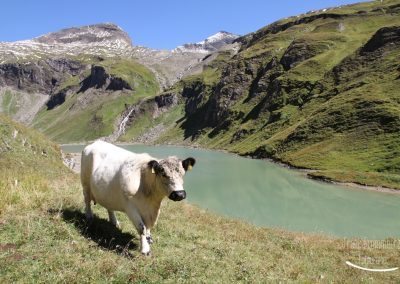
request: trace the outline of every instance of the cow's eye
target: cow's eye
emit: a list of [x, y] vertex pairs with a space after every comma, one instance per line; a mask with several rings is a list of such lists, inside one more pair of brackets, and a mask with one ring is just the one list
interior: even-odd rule
[[167, 175], [163, 175], [161, 179], [161, 181], [164, 185], [168, 186], [171, 182], [170, 176], [169, 178]]

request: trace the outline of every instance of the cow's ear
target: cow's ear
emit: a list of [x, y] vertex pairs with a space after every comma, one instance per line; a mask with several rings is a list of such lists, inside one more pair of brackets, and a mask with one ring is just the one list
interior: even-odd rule
[[162, 166], [155, 160], [150, 160], [152, 161], [148, 162], [148, 167], [151, 168], [153, 174], [158, 174], [162, 172], [163, 170]]
[[194, 165], [195, 165], [196, 161], [194, 158], [190, 157], [182, 161], [182, 165], [185, 170], [186, 171], [191, 170]]

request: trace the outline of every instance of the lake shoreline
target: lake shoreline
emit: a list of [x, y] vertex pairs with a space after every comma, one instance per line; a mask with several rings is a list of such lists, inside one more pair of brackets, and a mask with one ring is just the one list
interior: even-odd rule
[[[302, 173], [304, 177], [312, 180], [325, 183], [339, 186], [347, 188], [350, 190], [358, 189], [359, 190], [364, 190], [388, 194], [400, 194], [400, 190], [393, 188], [378, 186], [365, 185], [354, 182], [343, 182], [335, 180], [328, 178], [310, 175], [309, 173], [315, 172], [316, 170], [298, 167], [292, 165], [287, 163], [269, 158], [259, 158], [246, 155], [240, 155], [240, 154], [221, 149], [212, 149], [206, 148], [196, 145], [168, 144], [150, 144], [134, 143], [123, 142], [119, 143], [113, 143], [120, 146], [129, 145], [138, 145], [160, 147], [162, 146], [181, 147], [189, 149], [197, 149], [201, 150], [214, 151], [231, 154], [245, 158], [260, 160], [272, 163], [281, 167], [296, 171]], [[80, 173], [80, 161], [81, 153], [66, 153], [62, 151], [64, 160], [66, 165], [72, 170], [76, 173]], [[77, 145], [88, 144], [92, 142], [84, 142], [82, 143], [67, 143], [59, 144], [60, 147], [65, 146], [72, 146]], [[73, 157], [73, 161], [68, 162], [64, 157], [69, 154]]]

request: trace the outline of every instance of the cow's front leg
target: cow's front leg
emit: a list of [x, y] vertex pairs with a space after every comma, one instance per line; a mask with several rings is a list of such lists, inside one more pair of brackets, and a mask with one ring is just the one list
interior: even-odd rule
[[151, 235], [150, 230], [151, 229], [147, 228], [146, 233], [146, 238], [149, 244], [152, 244], [153, 242], [152, 236]]
[[150, 244], [148, 240], [147, 239], [147, 229], [140, 215], [136, 209], [135, 208], [131, 208], [126, 212], [129, 218], [134, 225], [138, 232], [140, 236], [140, 250], [143, 255], [149, 256], [150, 254]]

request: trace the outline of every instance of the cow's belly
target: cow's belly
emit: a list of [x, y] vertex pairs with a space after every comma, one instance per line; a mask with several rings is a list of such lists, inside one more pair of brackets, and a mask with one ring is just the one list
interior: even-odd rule
[[122, 196], [120, 191], [112, 190], [109, 189], [105, 190], [98, 190], [98, 189], [93, 192], [93, 196], [96, 202], [104, 207], [109, 210], [116, 211], [120, 211], [125, 212], [126, 205], [126, 201], [124, 197]]
[[100, 175], [95, 175], [92, 181], [91, 187], [91, 191], [94, 198], [96, 202], [104, 207], [109, 210], [116, 211], [125, 211], [127, 199], [122, 192], [118, 183], [115, 178], [111, 177], [107, 177], [107, 175], [99, 174]]

